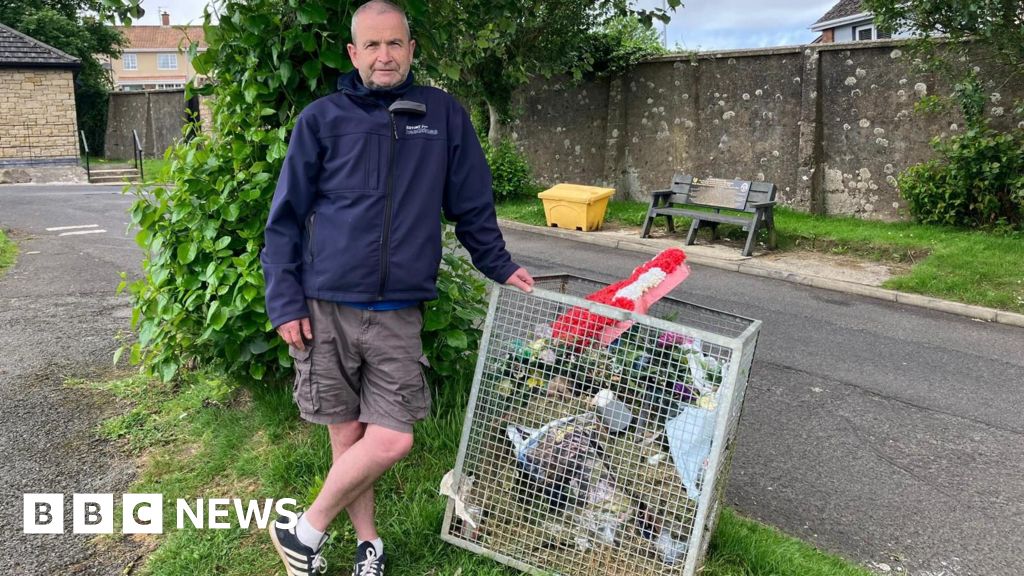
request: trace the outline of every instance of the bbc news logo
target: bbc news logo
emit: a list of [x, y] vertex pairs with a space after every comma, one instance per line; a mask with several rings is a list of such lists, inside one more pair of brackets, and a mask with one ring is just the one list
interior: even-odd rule
[[[280, 526], [290, 528], [297, 522], [296, 500], [288, 498], [283, 499], [247, 500], [222, 498], [179, 499], [175, 501], [175, 525], [179, 530], [189, 526], [199, 529], [227, 529], [237, 527], [247, 530], [251, 524], [265, 530], [274, 515], [282, 519]], [[72, 534], [113, 534], [114, 520], [117, 513], [113, 494], [73, 494], [71, 500]], [[164, 532], [164, 511], [162, 494], [124, 494], [120, 502], [121, 532], [125, 534], [159, 534]], [[65, 495], [58, 493], [25, 493], [24, 498], [23, 532], [27, 534], [65, 534]]]

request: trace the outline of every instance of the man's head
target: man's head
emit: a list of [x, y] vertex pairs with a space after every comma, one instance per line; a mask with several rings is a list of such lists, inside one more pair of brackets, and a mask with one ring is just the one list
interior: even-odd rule
[[408, 76], [415, 48], [415, 41], [411, 39], [408, 22], [404, 11], [398, 6], [385, 0], [372, 0], [359, 7], [353, 15], [351, 27], [352, 41], [347, 47], [350, 58], [357, 69], [363, 82], [367, 87], [377, 89], [394, 87], [402, 83]]

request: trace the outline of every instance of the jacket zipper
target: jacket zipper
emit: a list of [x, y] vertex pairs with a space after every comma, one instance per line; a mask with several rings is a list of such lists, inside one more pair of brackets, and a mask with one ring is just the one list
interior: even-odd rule
[[307, 235], [308, 259], [310, 263], [313, 261], [315, 253], [314, 251], [315, 231], [315, 221], [316, 213], [314, 210], [310, 215], [307, 227]]
[[389, 163], [386, 190], [384, 223], [381, 235], [380, 246], [381, 257], [380, 264], [380, 275], [378, 295], [378, 300], [383, 300], [386, 283], [388, 278], [389, 258], [389, 244], [391, 221], [393, 186], [395, 162], [395, 147], [398, 137], [394, 114], [388, 111], [393, 138], [389, 139]]

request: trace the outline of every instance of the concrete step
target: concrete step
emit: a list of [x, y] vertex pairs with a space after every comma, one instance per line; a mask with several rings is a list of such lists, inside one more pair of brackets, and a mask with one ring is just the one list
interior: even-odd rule
[[110, 176], [97, 176], [94, 174], [90, 179], [90, 183], [95, 184], [113, 184], [134, 183], [139, 181], [138, 175]]
[[122, 169], [121, 167], [117, 169], [91, 169], [90, 172], [93, 176], [129, 176], [138, 175], [138, 170], [131, 168]]

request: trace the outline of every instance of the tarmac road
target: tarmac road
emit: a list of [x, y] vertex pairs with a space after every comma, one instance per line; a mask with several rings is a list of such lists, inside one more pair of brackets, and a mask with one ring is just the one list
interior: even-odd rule
[[[111, 372], [116, 333], [129, 329], [130, 303], [125, 295], [115, 296], [119, 272], [137, 269], [142, 255], [132, 239], [125, 236], [128, 199], [120, 194], [121, 186], [0, 186], [0, 227], [9, 230], [21, 249], [17, 264], [0, 278], [0, 420], [3, 424], [0, 439], [0, 498], [8, 512], [0, 536], [0, 574], [78, 574], [115, 575], [134, 564], [142, 552], [126, 538], [99, 548], [88, 545], [89, 536], [72, 534], [70, 513], [66, 514], [64, 535], [23, 535], [23, 493], [64, 493], [66, 510], [70, 508], [72, 493], [122, 493], [135, 476], [134, 464], [109, 443], [96, 439], [95, 425], [117, 411], [106, 396], [63, 386], [66, 378], [98, 377]], [[88, 228], [46, 229], [93, 225]]]
[[[969, 320], [956, 316], [695, 265], [692, 275], [672, 296], [763, 321], [727, 496], [729, 503], [745, 513], [860, 563], [883, 563], [915, 576], [1019, 576], [1024, 568], [1024, 329]], [[17, 265], [0, 279], [0, 418], [5, 424], [0, 435], [0, 497], [9, 505], [0, 548], [0, 573], [117, 574], [137, 560], [140, 553], [129, 541], [97, 551], [81, 536], [30, 536], [20, 533], [23, 492], [121, 492], [133, 477], [132, 464], [106, 443], [93, 440], [97, 421], [114, 409], [96, 395], [62, 386], [64, 377], [108, 372], [116, 334], [128, 328], [130, 309], [127, 297], [113, 295], [120, 270], [137, 271], [141, 252], [125, 234], [129, 199], [119, 194], [120, 187], [80, 186], [0, 186], [0, 227], [12, 229], [22, 251]], [[646, 256], [511, 230], [505, 234], [512, 253], [535, 274], [565, 272], [611, 281], [628, 275]]]

